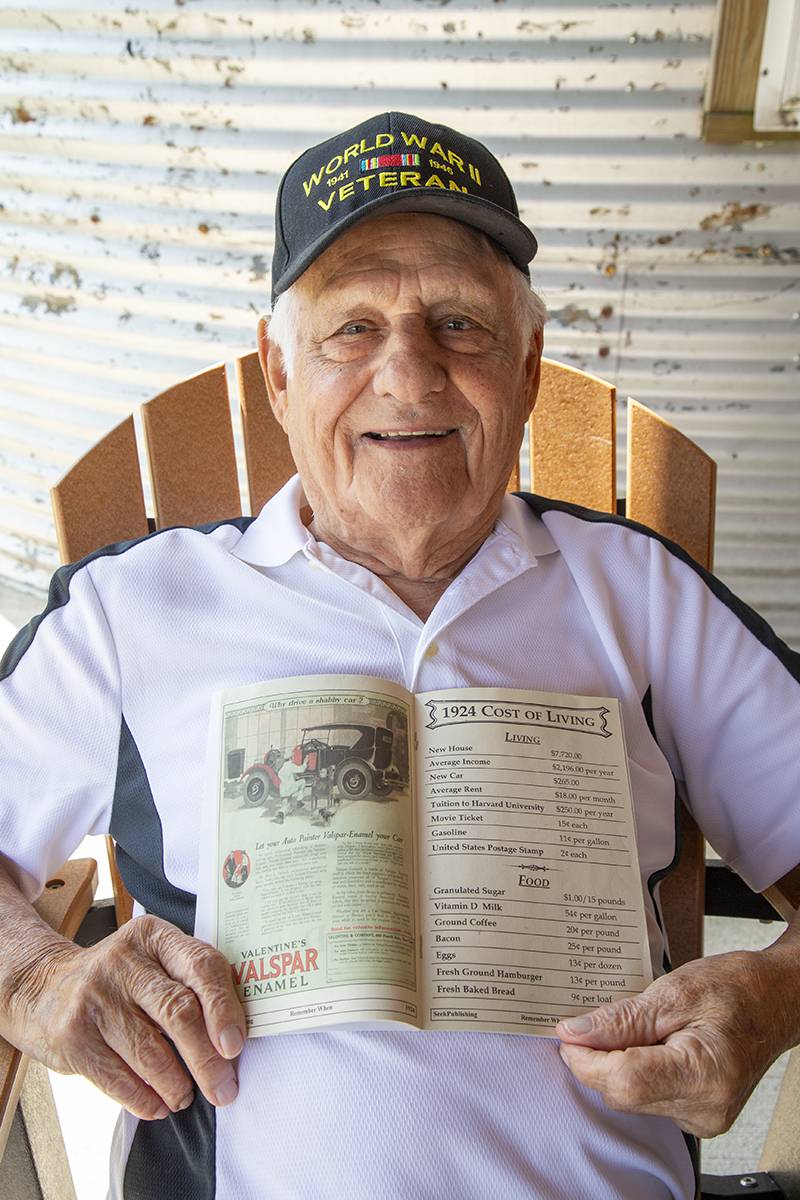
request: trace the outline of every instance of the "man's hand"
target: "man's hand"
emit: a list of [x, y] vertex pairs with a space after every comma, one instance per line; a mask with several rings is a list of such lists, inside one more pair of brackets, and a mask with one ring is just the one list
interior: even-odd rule
[[767, 951], [727, 953], [692, 962], [655, 981], [641, 995], [622, 1000], [556, 1026], [562, 1058], [579, 1081], [599, 1092], [609, 1107], [622, 1111], [662, 1115], [673, 1119], [682, 1129], [699, 1136], [713, 1136], [729, 1129], [762, 1074], [781, 1053], [800, 1038], [797, 968], [776, 944]]
[[193, 1082], [166, 1039], [171, 1040], [206, 1098], [217, 1106], [233, 1101], [238, 1089], [233, 1063], [244, 1043], [245, 1025], [243, 1011], [234, 990], [229, 965], [219, 952], [157, 917], [147, 916], [133, 920], [91, 949], [81, 949], [64, 941], [40, 947], [25, 961], [20, 962], [0, 1020], [0, 1032], [22, 1050], [56, 1071], [82, 1074], [135, 1115], [145, 1119], [160, 1118], [189, 1106], [193, 1098]]

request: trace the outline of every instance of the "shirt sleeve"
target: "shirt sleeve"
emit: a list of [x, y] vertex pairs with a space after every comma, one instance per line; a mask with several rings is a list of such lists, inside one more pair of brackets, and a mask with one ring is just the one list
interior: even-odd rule
[[648, 639], [653, 719], [657, 738], [676, 776], [683, 781], [689, 806], [710, 844], [756, 891], [763, 890], [800, 863], [800, 656], [783, 643], [766, 622], [718, 581], [652, 538], [650, 556]]
[[119, 671], [112, 636], [87, 565], [78, 564], [63, 568], [53, 577], [47, 608], [14, 638], [0, 664], [0, 743], [2, 747], [2, 770], [0, 774], [0, 859], [28, 900], [37, 898], [50, 874], [63, 863], [87, 834], [107, 833], [114, 791], [121, 722]]

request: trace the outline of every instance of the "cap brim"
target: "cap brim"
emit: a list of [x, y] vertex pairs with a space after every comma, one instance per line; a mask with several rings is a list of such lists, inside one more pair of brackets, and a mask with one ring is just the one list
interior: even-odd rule
[[449, 218], [471, 226], [487, 235], [507, 254], [517, 268], [529, 276], [528, 264], [535, 257], [538, 247], [536, 238], [524, 223], [506, 210], [481, 197], [435, 188], [415, 188], [379, 197], [343, 218], [303, 250], [303, 253], [287, 267], [272, 294], [272, 302], [303, 274], [308, 267], [347, 229], [371, 217], [389, 212], [429, 213]]

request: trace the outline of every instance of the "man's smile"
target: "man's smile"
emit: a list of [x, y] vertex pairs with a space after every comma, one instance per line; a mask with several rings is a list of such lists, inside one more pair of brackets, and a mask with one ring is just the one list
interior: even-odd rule
[[412, 429], [377, 431], [370, 431], [362, 435], [375, 442], [395, 448], [412, 446], [419, 447], [446, 439], [457, 432], [456, 428], [448, 429]]

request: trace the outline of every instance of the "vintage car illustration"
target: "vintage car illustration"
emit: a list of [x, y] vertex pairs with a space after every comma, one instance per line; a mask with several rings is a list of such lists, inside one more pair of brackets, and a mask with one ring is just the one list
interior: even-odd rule
[[310, 796], [312, 810], [330, 808], [344, 800], [359, 800], [371, 796], [379, 799], [388, 797], [396, 787], [403, 787], [408, 781], [408, 751], [406, 735], [384, 726], [337, 722], [304, 728], [300, 741], [288, 757], [274, 747], [259, 761], [248, 767], [242, 775], [242, 798], [247, 806], [257, 806], [279, 798], [287, 787], [284, 765], [290, 760], [294, 767], [292, 789], [302, 800]]

